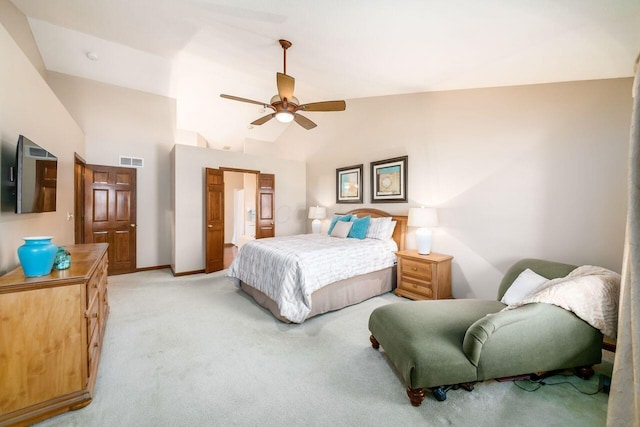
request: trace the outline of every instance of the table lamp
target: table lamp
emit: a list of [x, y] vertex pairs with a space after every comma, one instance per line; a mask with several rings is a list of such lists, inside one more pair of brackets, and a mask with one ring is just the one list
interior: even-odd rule
[[309, 208], [309, 213], [308, 218], [313, 219], [312, 224], [312, 233], [320, 233], [321, 229], [321, 220], [326, 218], [326, 208], [317, 206], [313, 207], [313, 206]]
[[432, 236], [432, 232], [431, 228], [438, 226], [438, 220], [436, 208], [429, 208], [421, 207], [419, 208], [409, 208], [408, 221], [407, 225], [411, 227], [419, 227], [416, 231], [416, 240], [418, 253], [424, 255], [429, 254], [431, 249]]

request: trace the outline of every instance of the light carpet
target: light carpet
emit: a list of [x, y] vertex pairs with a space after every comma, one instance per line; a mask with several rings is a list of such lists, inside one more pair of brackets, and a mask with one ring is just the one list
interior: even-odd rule
[[[231, 284], [222, 272], [174, 278], [167, 269], [109, 277], [109, 298], [111, 307], [93, 402], [85, 408], [60, 415], [37, 425], [42, 426], [385, 426], [395, 425], [412, 426], [605, 426], [608, 395], [601, 393], [585, 396], [569, 385], [545, 386], [534, 392], [523, 391], [511, 382], [488, 381], [477, 384], [474, 391], [450, 390], [445, 402], [438, 402], [428, 393], [421, 407], [412, 407], [405, 393], [405, 388], [383, 354], [373, 349], [369, 343], [368, 318], [372, 310], [384, 304], [407, 301], [390, 293], [341, 310], [313, 318], [300, 325], [283, 324]], [[574, 377], [551, 377], [547, 382], [569, 381], [586, 393], [598, 390], [597, 374], [591, 381], [584, 381]], [[596, 369], [610, 374], [612, 364], [605, 362]]]

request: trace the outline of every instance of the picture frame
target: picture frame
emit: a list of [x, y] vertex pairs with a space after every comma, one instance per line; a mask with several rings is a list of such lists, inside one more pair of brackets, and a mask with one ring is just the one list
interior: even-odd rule
[[371, 162], [371, 203], [399, 203], [408, 202], [408, 156], [403, 156], [389, 159]]
[[336, 169], [336, 203], [363, 203], [363, 164]]

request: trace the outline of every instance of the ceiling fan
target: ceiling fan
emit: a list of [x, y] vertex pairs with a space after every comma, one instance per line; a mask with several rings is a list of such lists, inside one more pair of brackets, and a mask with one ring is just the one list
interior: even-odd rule
[[343, 111], [347, 108], [344, 100], [336, 101], [329, 101], [301, 104], [293, 94], [295, 80], [293, 77], [286, 74], [286, 50], [292, 46], [291, 42], [281, 39], [279, 42], [283, 49], [284, 57], [284, 73], [277, 73], [277, 85], [278, 93], [272, 97], [269, 103], [262, 102], [225, 94], [219, 95], [223, 98], [260, 105], [266, 108], [270, 108], [273, 112], [252, 122], [251, 125], [261, 125], [275, 117], [280, 122], [287, 123], [294, 121], [304, 128], [308, 130], [317, 126], [314, 122], [298, 113], [299, 111], [318, 112]]

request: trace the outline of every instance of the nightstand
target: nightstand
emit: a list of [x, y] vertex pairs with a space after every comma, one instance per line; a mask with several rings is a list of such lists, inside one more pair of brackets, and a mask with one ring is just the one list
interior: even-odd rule
[[452, 256], [434, 253], [423, 255], [418, 254], [417, 250], [406, 250], [396, 252], [397, 260], [397, 287], [395, 291], [396, 295], [416, 300], [441, 299], [446, 299], [453, 298], [451, 292], [451, 264]]

